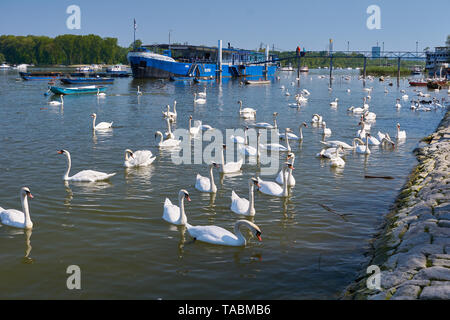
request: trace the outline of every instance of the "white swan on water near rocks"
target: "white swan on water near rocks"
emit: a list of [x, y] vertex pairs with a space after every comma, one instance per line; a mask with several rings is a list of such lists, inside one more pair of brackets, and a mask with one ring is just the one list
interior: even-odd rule
[[249, 189], [249, 200], [244, 198], [240, 198], [232, 189], [231, 201], [232, 201], [230, 209], [236, 214], [250, 216], [254, 216], [256, 212], [254, 206], [254, 186], [260, 187], [258, 180], [254, 178], [250, 178], [248, 181]]
[[27, 197], [32, 198], [33, 197], [28, 187], [22, 187], [19, 194], [20, 196], [22, 207], [23, 212], [15, 209], [4, 209], [0, 206], [0, 220], [2, 224], [12, 227], [23, 229], [32, 229], [33, 225], [32, 221], [31, 221], [28, 203]]
[[71, 167], [71, 157], [69, 151], [62, 149], [56, 152], [59, 154], [63, 154], [66, 156], [68, 164], [66, 172], [63, 177], [64, 182], [65, 181], [75, 181], [90, 182], [101, 181], [106, 180], [115, 175], [117, 173], [112, 173], [110, 174], [102, 172], [91, 170], [85, 170], [81, 171], [74, 175], [70, 177], [69, 175]]
[[234, 229], [234, 234], [226, 229], [216, 226], [193, 226], [187, 223], [186, 226], [188, 233], [196, 240], [213, 244], [217, 245], [234, 246], [245, 246], [247, 242], [245, 238], [240, 231], [240, 227], [244, 226], [250, 229], [255, 237], [260, 241], [262, 241], [261, 236], [261, 231], [259, 227], [255, 224], [247, 220], [239, 220], [235, 222]]

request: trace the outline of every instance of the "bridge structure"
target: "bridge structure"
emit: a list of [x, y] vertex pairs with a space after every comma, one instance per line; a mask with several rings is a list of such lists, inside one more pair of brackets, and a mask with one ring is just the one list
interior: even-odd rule
[[399, 86], [400, 76], [400, 70], [401, 60], [413, 60], [422, 61], [426, 59], [426, 52], [410, 51], [384, 51], [375, 53], [371, 51], [301, 51], [297, 51], [296, 54], [281, 58], [276, 58], [260, 62], [257, 64], [262, 64], [275, 63], [281, 61], [287, 61], [297, 60], [297, 79], [300, 79], [300, 68], [302, 59], [313, 58], [324, 58], [329, 59], [330, 87], [332, 83], [333, 62], [333, 58], [346, 59], [363, 59], [363, 78], [366, 79], [366, 73], [367, 59], [375, 60], [376, 59], [384, 59], [397, 60], [397, 86]]

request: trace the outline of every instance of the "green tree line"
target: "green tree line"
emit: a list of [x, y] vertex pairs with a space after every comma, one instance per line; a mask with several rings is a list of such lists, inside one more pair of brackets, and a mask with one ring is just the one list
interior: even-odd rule
[[108, 64], [123, 63], [127, 63], [126, 55], [129, 49], [119, 46], [117, 38], [107, 37], [103, 38], [94, 34], [86, 35], [70, 35], [66, 34], [52, 38], [44, 36], [32, 36], [34, 35], [22, 36], [4, 35], [0, 36], [0, 60], [15, 64], [25, 63], [38, 65], [75, 64], [98, 64], [103, 63]]

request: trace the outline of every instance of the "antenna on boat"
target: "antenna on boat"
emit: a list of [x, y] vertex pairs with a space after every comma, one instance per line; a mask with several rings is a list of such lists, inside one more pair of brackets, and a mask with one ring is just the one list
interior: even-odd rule
[[135, 38], [136, 28], [136, 21], [134, 17], [134, 39], [133, 46], [135, 50], [136, 48], [136, 42]]

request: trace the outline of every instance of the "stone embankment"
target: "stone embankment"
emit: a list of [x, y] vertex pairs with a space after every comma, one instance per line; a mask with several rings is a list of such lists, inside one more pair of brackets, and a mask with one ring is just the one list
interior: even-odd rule
[[380, 289], [368, 289], [366, 283], [369, 277], [373, 278], [373, 274], [367, 274], [365, 268], [361, 273], [355, 283], [351, 284], [342, 295], [342, 299], [384, 299], [388, 300], [417, 299], [450, 299], [450, 126], [450, 111], [448, 111], [435, 132], [424, 140], [427, 145], [414, 151], [418, 159], [419, 163], [413, 171], [398, 197], [391, 212], [387, 215], [385, 224], [381, 231], [372, 243], [371, 258], [368, 265], [377, 265], [380, 269]]

